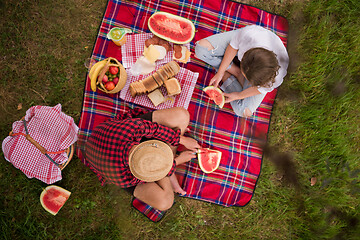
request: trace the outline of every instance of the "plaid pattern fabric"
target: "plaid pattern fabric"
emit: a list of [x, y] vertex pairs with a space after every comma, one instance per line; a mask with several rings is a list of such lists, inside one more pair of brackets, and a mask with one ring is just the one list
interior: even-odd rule
[[[177, 176], [186, 193], [186, 197], [202, 200], [226, 206], [244, 206], [249, 202], [253, 195], [260, 172], [263, 152], [258, 140], [266, 140], [272, 108], [276, 95], [277, 89], [267, 94], [262, 103], [252, 117], [246, 119], [234, 115], [230, 105], [226, 103], [223, 109], [217, 108], [214, 104], [205, 94], [202, 89], [207, 86], [215, 71], [212, 67], [197, 59], [192, 57], [191, 62], [181, 66], [199, 74], [188, 109], [191, 115], [190, 131], [189, 135], [195, 138], [203, 146], [222, 151], [222, 158], [219, 169], [210, 174], [204, 174], [200, 169], [196, 159], [177, 168]], [[121, 60], [121, 49], [106, 38], [107, 32], [114, 26], [131, 28], [134, 33], [149, 32], [147, 25], [147, 19], [156, 11], [166, 11], [191, 20], [195, 25], [197, 31], [194, 38], [190, 44], [190, 49], [193, 53], [196, 41], [213, 34], [236, 29], [252, 24], [263, 26], [277, 34], [285, 45], [287, 40], [288, 24], [286, 19], [251, 6], [226, 0], [214, 0], [210, 1], [194, 0], [160, 0], [148, 1], [144, 0], [124, 1], [115, 1], [109, 0], [95, 45], [92, 57], [99, 60], [109, 57], [114, 57]], [[81, 159], [81, 143], [85, 142], [94, 127], [109, 118], [133, 108], [136, 104], [126, 102], [120, 99], [115, 95], [109, 95], [99, 92], [93, 93], [90, 89], [90, 81], [87, 77], [82, 113], [80, 123], [79, 143], [80, 147], [78, 153]]]
[[[180, 128], [176, 131], [163, 125], [136, 117], [145, 112], [141, 110], [135, 109], [129, 114], [124, 114], [98, 125], [93, 131], [86, 144], [85, 158], [90, 167], [97, 175], [102, 185], [107, 183], [117, 185], [123, 188], [131, 187], [143, 182], [132, 175], [129, 168], [128, 157], [131, 147], [140, 143], [143, 137], [148, 138], [154, 138], [168, 143], [172, 145], [178, 145], [180, 138]], [[173, 166], [169, 173], [169, 177], [174, 172], [176, 165], [174, 160]]]
[[165, 215], [166, 211], [161, 211], [151, 207], [137, 198], [133, 198], [132, 202], [132, 206], [143, 214], [152, 221], [155, 222], [157, 222], [161, 220], [164, 215]]

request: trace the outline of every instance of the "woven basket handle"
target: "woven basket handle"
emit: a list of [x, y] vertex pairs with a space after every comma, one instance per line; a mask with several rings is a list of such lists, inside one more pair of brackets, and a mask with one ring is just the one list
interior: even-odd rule
[[46, 154], [47, 152], [47, 150], [37, 142], [28, 134], [24, 136], [26, 137], [26, 139], [31, 143], [39, 150], [40, 150], [41, 153]]
[[16, 136], [21, 135], [23, 136], [32, 144], [43, 154], [53, 163], [60, 168], [61, 171], [64, 167], [64, 164], [60, 164], [55, 162], [48, 154], [59, 154], [66, 151], [66, 149], [64, 150], [59, 151], [55, 152], [50, 152], [48, 151], [42, 146], [32, 138], [28, 132], [25, 120], [24, 121], [25, 117], [24, 117], [20, 120], [23, 121], [26, 133], [27, 134], [25, 134], [21, 132], [17, 133], [13, 133], [13, 131], [12, 131], [8, 134], [11, 136]]

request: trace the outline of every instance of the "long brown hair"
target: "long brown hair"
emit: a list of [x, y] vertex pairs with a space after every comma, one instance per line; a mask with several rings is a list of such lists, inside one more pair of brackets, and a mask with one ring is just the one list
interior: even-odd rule
[[277, 74], [280, 67], [275, 53], [266, 49], [262, 48], [253, 48], [247, 51], [246, 51], [240, 63], [240, 67], [248, 81], [254, 86], [269, 87], [275, 82], [275, 78]]

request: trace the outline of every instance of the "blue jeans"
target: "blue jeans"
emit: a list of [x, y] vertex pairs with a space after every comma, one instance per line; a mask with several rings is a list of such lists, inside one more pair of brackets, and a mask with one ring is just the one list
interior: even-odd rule
[[[219, 69], [222, 60], [225, 53], [225, 51], [231, 40], [237, 32], [238, 30], [231, 31], [213, 35], [206, 38], [214, 48], [210, 50], [206, 47], [200, 45], [196, 43], [195, 49], [195, 53], [198, 58], [212, 66], [217, 70]], [[235, 100], [230, 103], [236, 115], [243, 117], [245, 109], [248, 108], [253, 114], [260, 105], [266, 94], [257, 94], [257, 95], [246, 98], [245, 99]], [[220, 88], [226, 93], [236, 92], [240, 92], [252, 86], [246, 78], [245, 80], [243, 88], [235, 76], [231, 76], [224, 82]], [[231, 67], [232, 63], [231, 63], [227, 69]]]

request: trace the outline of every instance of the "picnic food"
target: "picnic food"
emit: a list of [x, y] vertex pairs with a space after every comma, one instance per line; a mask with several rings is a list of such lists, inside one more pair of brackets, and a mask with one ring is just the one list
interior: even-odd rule
[[174, 61], [172, 61], [168, 63], [159, 68], [156, 72], [144, 79], [134, 82], [131, 83], [129, 87], [130, 92], [132, 97], [136, 97], [135, 96], [149, 93], [163, 85], [165, 81], [174, 76], [179, 72], [180, 68], [180, 66]]
[[199, 164], [202, 171], [206, 173], [210, 173], [216, 170], [219, 166], [222, 154], [220, 151], [216, 150], [212, 150], [208, 148], [201, 148], [203, 149], [199, 149], [197, 153]]
[[153, 63], [157, 60], [158, 60], [160, 56], [160, 52], [158, 51], [154, 45], [151, 45], [147, 48], [145, 48], [143, 54], [147, 60], [151, 63]]
[[224, 106], [225, 102], [225, 98], [221, 90], [217, 87], [211, 86], [209, 86], [203, 89], [203, 90], [215, 103], [217, 105], [221, 108]]
[[151, 101], [154, 105], [155, 106], [157, 106], [165, 101], [165, 99], [163, 95], [159, 89], [155, 89], [155, 90], [148, 94], [148, 96]]
[[91, 87], [92, 91], [96, 91], [97, 78], [101, 69], [105, 66], [106, 62], [106, 60], [102, 60], [94, 64], [91, 68], [89, 73], [89, 77], [91, 81]]
[[[145, 44], [143, 54], [143, 56], [140, 56], [130, 70], [132, 74], [132, 75], [136, 76], [140, 74], [147, 74], [151, 72], [155, 69], [156, 63], [155, 65], [155, 61], [163, 59], [166, 56], [167, 50], [164, 46], [156, 45], [151, 44], [156, 41], [155, 40], [153, 41], [152, 41], [150, 45], [147, 46], [146, 42]], [[159, 40], [156, 40], [158, 44]]]
[[114, 66], [112, 66], [109, 68], [109, 72], [114, 75], [116, 75], [117, 74], [119, 70], [118, 67]]
[[91, 89], [95, 92], [98, 88], [102, 91], [108, 93], [115, 93], [119, 91], [124, 87], [127, 77], [126, 71], [119, 61], [114, 58], [110, 57], [101, 61], [100, 61], [93, 65], [89, 72], [89, 77], [91, 81]]
[[148, 26], [151, 32], [160, 38], [164, 39], [171, 42], [178, 44], [184, 44], [190, 42], [193, 38], [195, 34], [195, 27], [193, 23], [189, 20], [185, 18], [165, 12], [159, 12], [161, 11], [155, 13], [149, 18], [148, 22]]
[[189, 61], [191, 54], [191, 53], [186, 46], [176, 45], [174, 43], [174, 50], [173, 59], [179, 61], [183, 63], [187, 63]]
[[54, 185], [50, 185], [43, 190], [40, 196], [40, 200], [41, 204], [44, 208], [47, 211], [54, 215], [56, 215], [68, 199], [71, 193], [71, 192], [68, 191], [60, 187]]
[[167, 80], [164, 83], [166, 89], [168, 94], [168, 96], [172, 96], [177, 95], [181, 93], [181, 87], [179, 81], [175, 78], [171, 78]]
[[109, 91], [113, 90], [115, 87], [115, 86], [114, 82], [110, 81], [111, 82], [108, 82], [105, 84], [105, 88]]
[[156, 65], [155, 62], [151, 62], [144, 56], [142, 56], [138, 58], [134, 65], [131, 66], [130, 71], [133, 76], [136, 76], [142, 74], [147, 74], [153, 71], [154, 70]]

